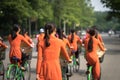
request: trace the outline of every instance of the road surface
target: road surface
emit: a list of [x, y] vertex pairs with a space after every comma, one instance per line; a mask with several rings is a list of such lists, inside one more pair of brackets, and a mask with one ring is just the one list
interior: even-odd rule
[[[107, 49], [105, 56], [104, 61], [101, 65], [102, 71], [102, 76], [101, 80], [120, 80], [120, 38], [119, 38], [116, 36], [112, 36], [110, 37], [106, 34], [102, 34], [103, 39], [106, 47]], [[83, 53], [80, 55], [80, 61], [81, 59], [80, 66], [81, 64], [80, 69], [80, 71], [76, 73], [75, 72], [71, 78], [70, 76], [70, 80], [87, 80], [86, 77], [86, 73], [85, 75], [86, 69], [86, 62], [84, 58]], [[31, 61], [31, 69], [32, 67], [31, 76], [31, 80], [36, 80], [36, 73], [35, 69], [36, 71], [36, 66], [37, 52], [35, 50], [37, 49], [34, 49], [33, 52], [33, 57]], [[5, 66], [7, 67], [8, 62], [9, 64], [8, 53], [9, 49], [7, 49], [6, 52], [6, 60], [4, 62]], [[34, 42], [36, 43], [36, 41], [34, 38]], [[8, 44], [8, 42], [5, 43]]]

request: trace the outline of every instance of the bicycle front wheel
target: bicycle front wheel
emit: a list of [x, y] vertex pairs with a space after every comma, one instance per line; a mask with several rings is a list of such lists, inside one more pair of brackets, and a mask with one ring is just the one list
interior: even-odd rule
[[4, 65], [2, 61], [0, 63], [0, 80], [4, 80], [5, 76], [5, 72], [4, 74], [5, 70]]
[[31, 72], [31, 70], [30, 63], [26, 62], [24, 64], [25, 71], [24, 72], [24, 76], [25, 80], [30, 80]]
[[7, 75], [6, 74], [7, 80], [17, 80], [15, 79], [16, 73], [16, 69], [17, 67], [13, 65], [10, 65], [8, 68], [8, 69], [6, 73]]

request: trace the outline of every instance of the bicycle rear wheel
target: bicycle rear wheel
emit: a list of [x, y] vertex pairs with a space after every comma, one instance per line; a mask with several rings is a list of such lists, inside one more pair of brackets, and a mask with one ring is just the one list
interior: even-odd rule
[[0, 80], [4, 80], [5, 76], [5, 70], [3, 62], [1, 60], [0, 65]]
[[75, 71], [78, 72], [79, 72], [80, 66], [80, 56], [78, 59], [78, 63], [79, 63], [78, 65], [76, 61], [75, 67]]
[[24, 76], [25, 80], [30, 80], [31, 72], [31, 70], [30, 63], [26, 62], [24, 64], [25, 71], [24, 72]]
[[87, 75], [87, 80], [93, 80], [92, 70], [92, 66], [88, 66]]
[[75, 55], [73, 55], [73, 70], [74, 72], [78, 72], [80, 68], [80, 56], [76, 61]]

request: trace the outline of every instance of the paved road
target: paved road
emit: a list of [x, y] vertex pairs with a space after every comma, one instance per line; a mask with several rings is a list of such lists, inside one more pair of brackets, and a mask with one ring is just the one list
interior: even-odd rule
[[[120, 38], [116, 37], [118, 36], [112, 36], [110, 37], [106, 34], [101, 35], [103, 36], [103, 39], [105, 43], [106, 48], [108, 49], [105, 56], [104, 61], [101, 65], [102, 71], [102, 79], [100, 80], [120, 80]], [[74, 74], [71, 78], [70, 76], [70, 80], [87, 80], [86, 77], [85, 73], [86, 69], [86, 62], [83, 56], [83, 54], [81, 54], [80, 57], [81, 62], [79, 63], [81, 64], [80, 71], [76, 73], [74, 73]], [[35, 80], [36, 75], [35, 73], [36, 65], [36, 61], [37, 53], [35, 52], [35, 48], [33, 52], [33, 57], [31, 63], [32, 70], [31, 73], [31, 80]], [[4, 63], [6, 67], [9, 62], [8, 57], [8, 53], [9, 49], [7, 49], [6, 61], [5, 59]], [[34, 40], [35, 42], [37, 41], [35, 40]]]

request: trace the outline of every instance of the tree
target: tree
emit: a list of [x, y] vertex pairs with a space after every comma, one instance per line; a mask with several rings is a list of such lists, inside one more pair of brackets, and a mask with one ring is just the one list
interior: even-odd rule
[[120, 19], [120, 0], [101, 0], [102, 3], [107, 7], [111, 9], [111, 11], [109, 11], [109, 18], [108, 19], [113, 17], [110, 16], [119, 17]]

